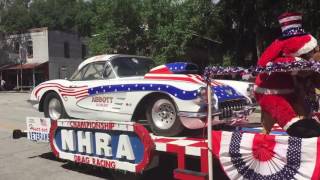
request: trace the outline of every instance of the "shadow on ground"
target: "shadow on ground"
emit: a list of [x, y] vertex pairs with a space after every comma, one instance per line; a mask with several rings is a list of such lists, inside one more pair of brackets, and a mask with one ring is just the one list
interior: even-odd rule
[[56, 158], [52, 152], [48, 152], [37, 156], [28, 157], [31, 158], [37, 158], [37, 157], [53, 161], [60, 162], [62, 163], [61, 167], [68, 170], [88, 175], [93, 176], [104, 179], [115, 180], [151, 180], [149, 179], [156, 180], [171, 180], [172, 178], [173, 167], [172, 165], [174, 164], [169, 164], [165, 165], [160, 168], [154, 168], [147, 171], [142, 175], [130, 173], [125, 173], [122, 171], [113, 171], [103, 168], [88, 165], [75, 163], [73, 162]]

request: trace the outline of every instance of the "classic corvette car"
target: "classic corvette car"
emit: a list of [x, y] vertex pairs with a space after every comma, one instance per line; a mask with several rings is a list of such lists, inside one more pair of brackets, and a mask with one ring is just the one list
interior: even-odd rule
[[[146, 120], [154, 133], [160, 135], [173, 136], [179, 134], [184, 128], [194, 129], [201, 128], [206, 126], [206, 85], [201, 76], [197, 74], [198, 70], [195, 64], [183, 62], [172, 63], [155, 67], [154, 63], [150, 58], [138, 56], [114, 54], [116, 55], [103, 55], [92, 57], [82, 62], [74, 74], [68, 79], [51, 80], [43, 83], [34, 88], [31, 94], [30, 100], [39, 111], [44, 112], [44, 115], [52, 119], [69, 118], [100, 120], [129, 121]], [[236, 112], [247, 112], [246, 106], [252, 103], [247, 93], [248, 83], [222, 80], [212, 81], [212, 88], [214, 91], [212, 98], [216, 117], [215, 120], [224, 120], [232, 118]]]

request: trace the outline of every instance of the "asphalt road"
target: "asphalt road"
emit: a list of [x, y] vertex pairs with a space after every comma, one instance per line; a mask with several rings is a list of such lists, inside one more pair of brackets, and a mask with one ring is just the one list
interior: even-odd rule
[[[69, 179], [85, 180], [113, 179], [111, 173], [106, 169], [83, 165], [78, 165], [71, 162], [56, 159], [53, 154], [52, 154], [48, 143], [38, 143], [29, 141], [25, 138], [15, 139], [12, 138], [12, 131], [15, 129], [19, 129], [24, 130], [26, 125], [25, 121], [27, 116], [32, 117], [43, 117], [43, 114], [34, 109], [27, 101], [29, 97], [29, 93], [8, 93], [0, 92], [0, 180], [58, 180], [71, 180]], [[170, 163], [168, 165], [165, 158], [166, 165], [161, 168], [155, 168], [145, 173], [142, 180], [162, 180], [164, 179], [169, 180], [172, 176], [172, 172]], [[138, 177], [131, 174], [127, 174], [124, 176], [118, 172], [117, 174], [117, 178], [123, 180], [135, 179]]]
[[38, 112], [26, 101], [29, 97], [29, 93], [6, 93], [0, 92], [0, 179], [7, 180], [41, 180], [45, 179], [52, 180], [68, 180], [72, 179], [83, 180], [111, 179], [111, 175], [105, 170], [99, 168], [95, 168], [77, 165], [69, 162], [57, 160], [50, 151], [49, 144], [45, 143], [37, 143], [29, 141], [25, 138], [17, 139], [12, 139], [12, 129], [25, 129], [25, 120], [27, 116], [43, 117], [43, 114]]

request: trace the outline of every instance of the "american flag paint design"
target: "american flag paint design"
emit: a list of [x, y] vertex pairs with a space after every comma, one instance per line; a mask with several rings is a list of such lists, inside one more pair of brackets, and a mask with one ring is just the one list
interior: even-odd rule
[[62, 96], [73, 96], [77, 99], [84, 98], [82, 97], [87, 97], [89, 95], [88, 91], [88, 87], [86, 86], [87, 87], [79, 88], [74, 88], [70, 90], [60, 89], [59, 90]]
[[[184, 100], [191, 100], [197, 98], [198, 94], [198, 90], [193, 90], [189, 91], [181, 89], [171, 85], [163, 84], [127, 84], [107, 85], [88, 88], [88, 86], [74, 87], [67, 87], [59, 84], [53, 83], [47, 83], [49, 84], [44, 84], [36, 88], [36, 97], [41, 89], [48, 88], [57, 88], [61, 95], [62, 96], [72, 96], [78, 99], [82, 99], [88, 96], [101, 94], [108, 93], [125, 92], [136, 91], [159, 91], [168, 93], [177, 98]], [[224, 85], [220, 85], [220, 83], [215, 83], [214, 81], [212, 88], [217, 96], [219, 101], [222, 101], [237, 98], [242, 98], [244, 97], [237, 93], [234, 89], [229, 86]]]
[[[188, 71], [187, 66], [191, 64], [189, 63], [182, 62], [179, 62], [175, 63], [171, 63], [157, 67], [153, 69], [149, 73], [145, 75], [145, 79], [151, 79], [170, 80], [185, 81], [203, 85], [205, 86], [206, 84], [204, 81], [203, 77], [201, 75], [193, 74], [180, 74], [187, 71]], [[213, 89], [215, 94], [216, 94], [219, 101], [223, 101], [238, 98], [245, 98], [237, 92], [232, 88], [228, 86], [216, 81], [212, 81], [211, 83], [212, 89]]]
[[197, 66], [193, 64], [184, 62], [178, 62], [174, 63], [171, 63], [159, 66], [150, 70], [150, 72], [146, 74], [144, 78], [147, 79], [154, 79], [171, 80], [175, 80], [192, 82], [193, 83], [205, 85], [205, 84], [201, 75], [193, 74], [187, 74], [190, 68], [190, 67], [197, 68]]
[[[198, 90], [192, 90], [188, 91], [171, 85], [165, 84], [152, 84], [148, 83], [132, 84], [123, 84], [105, 85], [88, 88], [88, 86], [72, 87], [68, 87], [55, 83], [46, 83], [37, 88], [36, 92], [36, 96], [41, 89], [49, 87], [49, 88], [53, 87], [57, 88], [62, 96], [73, 96], [77, 99], [82, 99], [86, 97], [91, 95], [95, 95], [107, 93], [123, 92], [138, 91], [160, 91], [168, 93], [177, 98], [184, 100], [191, 100], [197, 98], [198, 94]], [[157, 67], [151, 70], [150, 69], [150, 73], [146, 74], [144, 78], [147, 79], [153, 79], [173, 81], [180, 81], [189, 82], [205, 86], [206, 84], [203, 80], [202, 75], [192, 74], [180, 74], [186, 72], [193, 68], [197, 66], [189, 63], [182, 62], [178, 63], [171, 63]], [[223, 84], [216, 81], [212, 81], [211, 84], [213, 90], [219, 101], [223, 101], [231, 99], [240, 98], [245, 98], [229, 86]]]
[[101, 86], [90, 88], [89, 89], [89, 95], [94, 95], [108, 93], [113, 92], [111, 93], [120, 92], [141, 91], [161, 91], [166, 92], [180, 99], [185, 100], [191, 100], [196, 98], [198, 94], [197, 90], [189, 91], [183, 90], [178, 88], [174, 86], [163, 84], [121, 84], [119, 85], [111, 85]]
[[89, 95], [88, 90], [88, 86], [69, 87], [56, 83], [45, 83], [41, 85], [35, 88], [37, 89], [33, 90], [35, 91], [35, 96], [38, 97], [38, 93], [43, 89], [48, 88], [57, 88], [61, 96], [72, 96], [76, 98], [77, 99], [85, 97]]
[[[163, 84], [122, 84], [120, 85], [111, 85], [101, 86], [90, 88], [89, 89], [89, 95], [94, 95], [107, 93], [114, 92], [112, 93], [119, 92], [141, 91], [159, 91], [166, 92], [177, 98], [184, 100], [190, 100], [195, 99], [198, 95], [198, 90], [194, 90], [190, 91], [184, 90], [171, 85]], [[218, 100], [222, 101], [237, 98], [244, 98], [244, 97], [237, 93], [234, 89], [229, 86], [224, 85], [222, 86], [213, 86], [212, 88], [215, 92], [216, 96], [217, 94]]]

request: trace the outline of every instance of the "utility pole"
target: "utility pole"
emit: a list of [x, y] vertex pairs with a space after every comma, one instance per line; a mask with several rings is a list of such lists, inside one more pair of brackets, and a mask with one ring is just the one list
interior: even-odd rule
[[22, 60], [20, 60], [20, 91], [23, 91], [23, 86], [22, 88], [23, 84], [23, 78], [22, 65]]
[[27, 54], [25, 46], [24, 48], [25, 43], [21, 43], [20, 46], [19, 51], [20, 67], [20, 91], [24, 90], [23, 89], [23, 63], [26, 62]]

